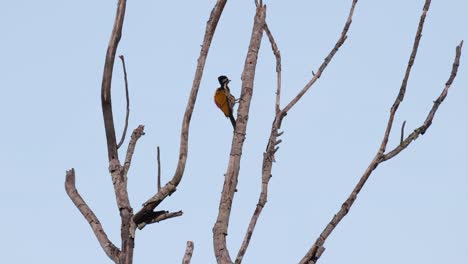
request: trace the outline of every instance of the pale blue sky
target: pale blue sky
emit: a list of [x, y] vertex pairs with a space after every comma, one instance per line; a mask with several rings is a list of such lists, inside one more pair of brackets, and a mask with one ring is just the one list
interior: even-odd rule
[[[115, 13], [116, 1], [16, 1], [2, 1], [0, 12], [0, 68], [2, 99], [0, 106], [3, 146], [0, 156], [3, 180], [0, 189], [0, 223], [4, 230], [0, 245], [3, 263], [112, 263], [101, 249], [88, 224], [66, 195], [63, 185], [66, 169], [76, 168], [78, 189], [99, 218], [112, 241], [119, 246], [120, 221], [107, 168], [107, 156], [100, 104], [100, 86], [105, 53]], [[284, 135], [273, 171], [268, 202], [260, 218], [244, 263], [297, 263], [348, 195], [375, 154], [382, 137], [390, 107], [399, 89], [424, 1], [392, 1], [359, 1], [347, 40], [318, 82], [290, 112], [283, 123]], [[467, 55], [463, 54], [458, 75], [445, 102], [440, 108], [429, 131], [397, 157], [378, 168], [360, 194], [354, 207], [325, 244], [326, 250], [320, 261], [324, 264], [351, 263], [369, 264], [406, 263], [439, 263], [468, 264], [468, 169], [467, 160], [468, 66]], [[215, 1], [207, 1], [128, 1], [122, 40], [117, 53], [126, 56], [131, 96], [130, 129], [145, 123], [147, 133], [138, 143], [129, 177], [130, 199], [135, 210], [156, 191], [156, 145], [161, 147], [163, 181], [172, 176], [178, 157], [180, 126], [208, 16]], [[231, 142], [232, 126], [214, 105], [212, 98], [218, 75], [225, 74], [232, 78], [231, 89], [237, 97], [240, 92], [240, 79], [253, 21], [254, 1], [228, 1], [213, 41], [192, 119], [186, 172], [177, 192], [166, 200], [159, 208], [173, 211], [184, 210], [183, 217], [152, 225], [137, 233], [135, 263], [180, 263], [187, 239], [196, 242], [192, 264], [214, 263], [212, 233]], [[351, 0], [323, 1], [268, 1], [267, 20], [281, 50], [283, 62], [283, 106], [304, 86], [337, 40], [345, 21]], [[397, 128], [406, 119], [407, 134], [422, 123], [449, 76], [456, 46], [462, 38], [468, 41], [468, 2], [464, 0], [439, 1], [432, 2], [406, 97], [396, 117]], [[269, 44], [264, 37], [260, 53], [245, 147], [228, 239], [231, 256], [236, 254], [257, 201], [259, 192], [262, 153], [265, 149], [274, 109], [275, 67]], [[119, 136], [124, 120], [124, 88], [120, 63], [115, 66], [113, 93], [114, 116]], [[398, 144], [400, 133], [393, 133], [389, 145]]]

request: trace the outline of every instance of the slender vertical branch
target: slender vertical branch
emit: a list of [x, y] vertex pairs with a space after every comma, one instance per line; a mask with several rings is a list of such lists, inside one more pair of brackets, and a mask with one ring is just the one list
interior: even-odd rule
[[184, 114], [181, 131], [181, 137], [179, 154], [179, 158], [176, 170], [171, 180], [143, 205], [143, 208], [135, 214], [134, 221], [137, 225], [145, 221], [146, 217], [168, 196], [175, 192], [177, 187], [181, 180], [184, 172], [188, 153], [188, 143], [189, 127], [191, 118], [195, 104], [209, 49], [217, 26], [227, 0], [218, 0], [211, 12], [210, 17], [207, 23], [205, 34], [199, 57], [190, 95], [188, 101], [186, 110]]
[[161, 189], [161, 173], [160, 156], [160, 148], [161, 147], [157, 146], [157, 162], [158, 166], [157, 171], [157, 185], [158, 193]]
[[125, 264], [131, 264], [133, 259], [133, 252], [134, 238], [131, 229], [131, 219], [133, 215], [128, 196], [127, 189], [127, 182], [126, 171], [122, 175], [123, 170], [118, 157], [117, 144], [113, 116], [111, 98], [111, 87], [113, 70], [117, 48], [122, 34], [122, 29], [125, 15], [126, 5], [126, 0], [119, 0], [117, 8], [116, 15], [112, 32], [107, 49], [103, 73], [101, 92], [101, 99], [105, 130], [107, 142], [109, 166], [109, 170], [111, 174], [118, 207], [121, 218], [121, 239], [122, 243], [121, 252], [119, 258], [120, 263]]
[[234, 133], [231, 149], [229, 162], [226, 174], [220, 201], [217, 220], [213, 228], [213, 240], [215, 256], [218, 263], [232, 263], [226, 244], [226, 239], [232, 204], [238, 180], [240, 165], [240, 161], [248, 120], [251, 98], [252, 98], [255, 73], [258, 55], [265, 24], [266, 6], [262, 6], [258, 5], [256, 9], [252, 33], [242, 76], [242, 85], [241, 98], [238, 110], [236, 127]]
[[119, 0], [116, 15], [112, 32], [107, 49], [103, 73], [103, 76], [101, 90], [101, 101], [107, 142], [108, 154], [108, 160], [118, 159], [117, 145], [115, 131], [111, 100], [111, 83], [116, 51], [121, 38], [126, 6], [126, 0]]
[[352, 18], [354, 13], [355, 6], [359, 0], [353, 0], [348, 17], [340, 37], [335, 45], [317, 71], [313, 76], [313, 77], [298, 94], [295, 98], [294, 97], [288, 105], [282, 110], [286, 115], [289, 111], [299, 100], [309, 89], [320, 77], [323, 72], [336, 53], [343, 44], [347, 38], [347, 33], [352, 22]]
[[194, 247], [194, 243], [191, 241], [187, 241], [186, 251], [185, 252], [182, 262], [182, 264], [190, 264], [193, 253]]
[[106, 234], [100, 222], [94, 213], [89, 207], [78, 192], [75, 185], [75, 172], [73, 168], [66, 172], [65, 188], [68, 195], [72, 201], [82, 214], [89, 224], [102, 248], [109, 258], [117, 264], [119, 260], [120, 251], [109, 239]]
[[122, 135], [120, 141], [117, 146], [117, 149], [119, 149], [123, 143], [125, 139], [127, 130], [128, 128], [128, 124], [130, 111], [129, 104], [129, 96], [128, 83], [126, 67], [124, 57], [125, 56], [121, 55], [119, 57], [121, 60], [123, 68], [124, 78], [125, 84], [126, 104], [126, 112], [125, 123]]

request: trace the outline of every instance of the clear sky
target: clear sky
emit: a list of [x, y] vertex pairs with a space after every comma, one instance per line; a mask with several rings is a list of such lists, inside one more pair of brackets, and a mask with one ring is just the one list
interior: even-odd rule
[[[78, 190], [99, 218], [111, 241], [120, 246], [120, 223], [107, 163], [106, 145], [100, 105], [100, 89], [105, 53], [113, 22], [117, 1], [16, 1], [2, 1], [0, 12], [1, 139], [2, 182], [0, 192], [2, 263], [111, 263], [100, 247], [88, 224], [66, 195], [64, 188], [65, 169], [76, 168]], [[283, 123], [282, 143], [274, 164], [268, 202], [260, 218], [244, 263], [297, 263], [347, 197], [378, 149], [385, 127], [390, 107], [397, 95], [408, 59], [424, 1], [361, 1], [357, 5], [348, 39], [317, 83], [290, 112]], [[347, 263], [373, 264], [404, 263], [468, 264], [468, 170], [466, 150], [468, 146], [468, 58], [465, 46], [458, 75], [445, 102], [440, 108], [430, 129], [399, 156], [379, 166], [362, 191], [350, 212], [327, 241], [321, 264]], [[146, 134], [137, 145], [128, 185], [132, 207], [136, 210], [156, 191], [156, 146], [161, 146], [163, 182], [172, 177], [178, 157], [180, 128], [206, 24], [213, 1], [129, 1], [119, 53], [126, 57], [131, 97], [130, 130], [144, 123]], [[134, 263], [180, 263], [187, 239], [195, 242], [193, 263], [214, 263], [212, 228], [215, 221], [232, 137], [231, 124], [212, 103], [218, 75], [229, 75], [233, 94], [240, 95], [241, 74], [253, 23], [254, 1], [228, 1], [216, 32], [208, 58], [191, 124], [186, 172], [177, 192], [163, 202], [159, 209], [185, 211], [182, 217], [149, 226], [137, 233]], [[323, 1], [268, 1], [267, 20], [280, 48], [283, 61], [283, 107], [306, 84], [335, 43], [343, 27], [351, 2], [347, 0]], [[428, 14], [416, 62], [408, 86], [407, 95], [396, 117], [397, 128], [405, 119], [407, 134], [422, 123], [449, 76], [456, 46], [463, 39], [468, 42], [468, 2], [464, 0], [435, 1]], [[260, 192], [261, 160], [273, 118], [275, 89], [275, 61], [265, 37], [261, 47], [245, 147], [229, 231], [228, 246], [232, 256], [237, 253]], [[118, 137], [124, 124], [125, 104], [121, 66], [118, 60], [114, 70], [113, 93], [114, 114]], [[391, 135], [389, 147], [396, 146], [401, 135], [397, 132]]]

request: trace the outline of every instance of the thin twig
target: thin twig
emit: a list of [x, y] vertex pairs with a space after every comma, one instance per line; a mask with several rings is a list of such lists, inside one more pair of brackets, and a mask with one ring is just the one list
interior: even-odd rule
[[125, 56], [121, 55], [119, 57], [121, 60], [123, 68], [125, 85], [126, 101], [126, 114], [125, 123], [122, 135], [120, 141], [117, 146], [117, 149], [119, 149], [123, 143], [124, 142], [128, 126], [129, 116], [130, 112], [129, 103], [129, 97], [128, 82], [126, 68], [124, 57]]
[[238, 181], [240, 166], [240, 161], [245, 138], [251, 100], [252, 98], [258, 54], [264, 29], [266, 10], [266, 6], [257, 6], [251, 37], [242, 75], [242, 85], [241, 98], [238, 110], [236, 128], [234, 132], [227, 171], [225, 174], [223, 188], [220, 200], [217, 219], [213, 228], [213, 242], [216, 259], [218, 263], [232, 263], [227, 246], [226, 239], [231, 211], [232, 204]]
[[185, 253], [182, 262], [182, 264], [190, 264], [193, 253], [194, 247], [194, 243], [191, 241], [187, 241], [187, 243]]
[[267, 35], [270, 42], [273, 53], [276, 59], [276, 63], [277, 81], [276, 101], [275, 108], [275, 114], [278, 114], [280, 110], [280, 103], [281, 83], [281, 57], [280, 52], [273, 36], [269, 28], [267, 23], [266, 22], [264, 28], [266, 35]]
[[161, 147], [157, 146], [157, 159], [158, 167], [157, 171], [158, 173], [157, 181], [158, 193], [161, 189], [161, 173], [160, 156], [160, 148]]
[[[237, 255], [235, 262], [237, 264], [241, 263], [249, 245], [252, 236], [258, 219], [267, 201], [267, 197], [269, 180], [271, 179], [272, 163], [274, 159], [275, 148], [276, 142], [280, 142], [281, 140], [277, 141], [277, 137], [283, 134], [276, 132], [279, 126], [276, 122], [277, 118], [275, 118], [270, 136], [264, 156], [262, 170], [262, 178], [261, 176], [262, 183], [261, 192], [259, 198], [242, 243]], [[264, 30], [267, 35], [271, 45], [273, 53], [276, 59], [277, 86], [275, 110], [277, 116], [280, 112], [280, 101], [281, 79], [281, 59], [280, 52], [272, 34], [265, 21]]]
[[353, 0], [349, 13], [348, 17], [340, 37], [333, 48], [323, 62], [317, 71], [313, 76], [313, 77], [298, 94], [282, 111], [285, 114], [289, 112], [289, 111], [299, 100], [320, 77], [323, 72], [328, 65], [331, 60], [339, 49], [343, 44], [347, 38], [347, 33], [352, 22], [353, 13], [354, 13], [355, 6], [359, 0]]
[[96, 216], [86, 203], [78, 192], [75, 185], [75, 172], [73, 168], [66, 172], [65, 188], [68, 195], [72, 201], [82, 214], [87, 221], [91, 227], [96, 237], [102, 248], [109, 258], [116, 263], [118, 263], [120, 251], [109, 239], [106, 234], [100, 222]]
[[210, 17], [207, 23], [205, 34], [198, 61], [194, 79], [183, 120], [181, 131], [181, 136], [178, 165], [172, 179], [153, 196], [144, 203], [142, 209], [136, 213], [133, 219], [137, 225], [141, 223], [147, 214], [151, 213], [165, 198], [175, 192], [178, 185], [182, 179], [184, 173], [188, 152], [188, 143], [189, 127], [191, 118], [195, 104], [208, 53], [215, 31], [227, 0], [218, 0], [211, 12]]
[[426, 0], [420, 19], [417, 30], [412, 50], [407, 66], [404, 78], [403, 78], [399, 93], [390, 111], [390, 115], [388, 121], [386, 130], [379, 151], [380, 154], [383, 154], [385, 152], [389, 137], [392, 127], [395, 114], [401, 102], [403, 101], [406, 90], [407, 84], [411, 71], [413, 65], [416, 57], [421, 37], [426, 15], [429, 9], [432, 0]]
[[144, 133], [144, 126], [140, 124], [133, 132], [127, 148], [126, 158], [123, 166], [121, 166], [118, 159], [113, 159], [110, 161], [109, 170], [111, 174], [115, 192], [117, 203], [121, 218], [121, 232], [122, 250], [120, 258], [121, 263], [131, 263], [133, 256], [135, 226], [132, 220], [133, 216], [133, 211], [128, 197], [127, 184], [128, 179], [127, 176], [132, 160], [137, 141]]

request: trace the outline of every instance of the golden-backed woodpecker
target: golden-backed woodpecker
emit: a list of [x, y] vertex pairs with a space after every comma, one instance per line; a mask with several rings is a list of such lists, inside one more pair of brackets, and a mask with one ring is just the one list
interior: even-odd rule
[[227, 84], [231, 81], [225, 76], [223, 75], [218, 77], [218, 80], [221, 86], [215, 90], [214, 98], [215, 104], [219, 107], [226, 117], [229, 117], [230, 120], [234, 129], [236, 125], [236, 121], [233, 115], [233, 107], [235, 103], [236, 99], [232, 94], [231, 96], [230, 90]]

